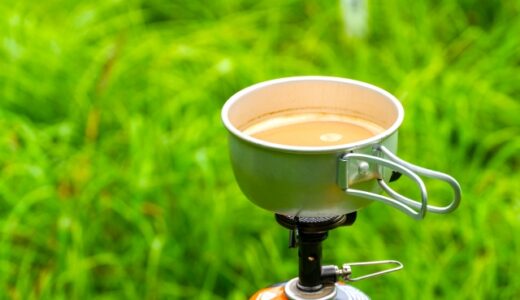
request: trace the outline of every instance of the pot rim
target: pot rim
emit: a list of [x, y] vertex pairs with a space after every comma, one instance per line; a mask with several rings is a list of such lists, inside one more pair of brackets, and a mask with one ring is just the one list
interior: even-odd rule
[[[239, 91], [230, 97], [223, 106], [221, 113], [221, 118], [224, 125], [229, 132], [242, 140], [261, 147], [286, 152], [315, 154], [336, 152], [361, 148], [378, 143], [395, 132], [396, 132], [402, 123], [404, 118], [404, 110], [402, 105], [396, 97], [383, 89], [368, 83], [356, 80], [344, 78], [328, 76], [294, 76], [265, 81], [251, 85]], [[367, 139], [351, 143], [329, 146], [293, 146], [274, 143], [269, 142], [246, 135], [232, 124], [228, 117], [230, 108], [244, 96], [253, 91], [265, 88], [272, 85], [290, 82], [296, 82], [298, 81], [327, 81], [359, 86], [373, 91], [388, 99], [396, 108], [398, 113], [396, 119], [390, 127], [382, 132]]]

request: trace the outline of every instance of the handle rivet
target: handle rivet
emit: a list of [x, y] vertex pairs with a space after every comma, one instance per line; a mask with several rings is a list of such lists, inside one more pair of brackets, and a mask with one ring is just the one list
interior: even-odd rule
[[361, 175], [366, 175], [368, 173], [369, 169], [370, 168], [369, 163], [365, 162], [366, 161], [362, 161], [358, 163], [358, 173]]

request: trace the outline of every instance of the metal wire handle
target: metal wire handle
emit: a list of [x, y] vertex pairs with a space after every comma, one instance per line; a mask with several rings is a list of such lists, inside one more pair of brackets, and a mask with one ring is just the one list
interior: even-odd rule
[[[404, 267], [402, 263], [398, 261], [394, 260], [380, 260], [382, 261], [359, 262], [349, 263], [343, 264], [342, 270], [339, 270], [339, 275], [346, 281], [354, 282], [374, 277], [377, 277], [382, 275], [400, 270]], [[359, 266], [378, 265], [382, 265], [384, 264], [391, 264], [397, 266], [392, 268], [356, 277], [352, 277], [352, 266]]]
[[[382, 202], [400, 210], [415, 219], [423, 219], [427, 211], [432, 213], [445, 214], [454, 210], [459, 206], [461, 195], [461, 189], [459, 183], [452, 177], [446, 174], [421, 167], [402, 160], [381, 144], [373, 148], [376, 155], [385, 155], [385, 158], [377, 156], [357, 153], [350, 153], [343, 155], [340, 159], [338, 178], [338, 183], [343, 190], [349, 195], [361, 197]], [[353, 188], [349, 186], [349, 170], [348, 163], [353, 160], [356, 160], [367, 163], [374, 163], [380, 168], [384, 166], [407, 176], [418, 185], [421, 195], [421, 200], [417, 201], [406, 197], [393, 190], [382, 177], [376, 179], [379, 185], [390, 197], [385, 196], [362, 190]], [[449, 184], [453, 191], [453, 200], [446, 206], [440, 206], [428, 205], [428, 197], [426, 187], [419, 175], [443, 181]], [[383, 173], [379, 168], [378, 174]]]
[[[427, 204], [428, 198], [426, 188], [424, 183], [417, 174], [405, 167], [397, 163], [375, 156], [356, 153], [348, 153], [340, 158], [341, 163], [339, 164], [338, 173], [338, 183], [345, 192], [350, 195], [369, 199], [379, 201], [398, 209], [415, 219], [419, 220], [424, 218], [427, 210]], [[374, 163], [380, 166], [385, 166], [401, 173], [409, 177], [417, 184], [421, 194], [421, 201], [419, 202], [413, 200], [400, 195], [389, 187], [385, 185], [388, 188], [384, 190], [393, 198], [362, 190], [349, 187], [349, 170], [348, 163], [353, 160], [358, 160], [370, 163]], [[378, 181], [381, 186], [383, 179], [379, 178]], [[413, 202], [413, 206], [409, 204]]]
[[[401, 159], [394, 154], [388, 149], [380, 144], [374, 149], [382, 152], [388, 159], [403, 166], [419, 175], [443, 181], [449, 184], [453, 191], [453, 199], [449, 205], [442, 207], [431, 205], [427, 205], [427, 211], [440, 214], [446, 214], [456, 209], [459, 205], [461, 197], [461, 188], [458, 182], [451, 176], [444, 173], [428, 169], [412, 164]], [[420, 208], [420, 205], [415, 201], [405, 198], [398, 197], [401, 196], [393, 191], [383, 180], [379, 180], [379, 184], [388, 194], [413, 207]]]

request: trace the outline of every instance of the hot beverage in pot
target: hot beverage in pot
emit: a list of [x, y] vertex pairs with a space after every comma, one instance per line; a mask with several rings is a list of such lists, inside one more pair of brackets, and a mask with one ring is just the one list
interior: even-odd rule
[[338, 114], [318, 112], [300, 112], [270, 116], [254, 123], [246, 127], [243, 132], [248, 135], [272, 143], [297, 146], [326, 146], [346, 144], [366, 139], [383, 132], [384, 128], [373, 122], [360, 118], [353, 117], [346, 114]]

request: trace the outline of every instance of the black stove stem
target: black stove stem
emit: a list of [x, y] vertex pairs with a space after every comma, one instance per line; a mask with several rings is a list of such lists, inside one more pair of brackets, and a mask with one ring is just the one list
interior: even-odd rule
[[313, 292], [319, 290], [323, 287], [321, 272], [322, 240], [325, 240], [328, 234], [326, 232], [312, 233], [299, 232], [299, 247], [298, 251], [299, 259], [299, 281], [297, 285], [299, 289], [308, 292]]
[[333, 272], [327, 272], [331, 270], [322, 270], [321, 262], [322, 252], [322, 242], [328, 237], [328, 231], [340, 226], [348, 226], [353, 224], [356, 219], [356, 212], [345, 215], [327, 218], [302, 218], [280, 215], [276, 214], [276, 220], [283, 226], [291, 230], [289, 246], [292, 247], [298, 246], [299, 266], [299, 277], [297, 286], [301, 291], [308, 292], [315, 292], [321, 290], [325, 284], [334, 283], [330, 281], [335, 278]]

